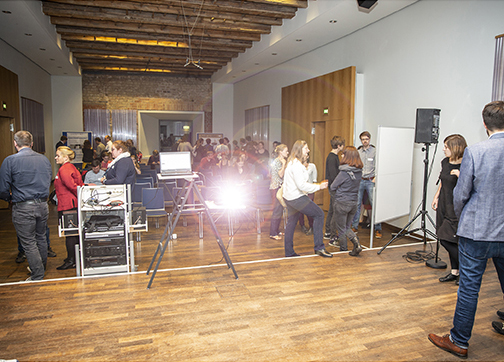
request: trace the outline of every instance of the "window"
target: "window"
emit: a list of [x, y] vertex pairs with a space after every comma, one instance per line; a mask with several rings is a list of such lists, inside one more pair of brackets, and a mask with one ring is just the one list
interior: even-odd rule
[[245, 111], [245, 136], [251, 136], [252, 140], [257, 141], [263, 141], [267, 146], [269, 143], [269, 105], [246, 110]]
[[496, 37], [496, 45], [495, 52], [494, 71], [493, 84], [492, 95], [492, 101], [504, 100], [504, 33]]

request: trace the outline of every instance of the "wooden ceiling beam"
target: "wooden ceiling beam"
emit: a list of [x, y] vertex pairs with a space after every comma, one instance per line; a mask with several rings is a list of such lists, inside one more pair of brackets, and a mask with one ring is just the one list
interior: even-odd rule
[[[82, 69], [90, 66], [99, 65], [112, 67], [117, 66], [122, 66], [127, 67], [131, 66], [142, 67], [154, 67], [162, 69], [177, 69], [181, 70], [190, 66], [191, 64], [184, 67], [185, 62], [171, 63], [160, 62], [146, 61], [117, 61], [119, 60], [103, 62], [99, 60], [91, 59], [87, 59], [80, 64]], [[209, 71], [214, 72], [220, 68], [214, 65], [210, 65], [201, 63], [200, 64], [205, 71]]]
[[[186, 54], [177, 54], [173, 53], [165, 54], [157, 54], [136, 52], [120, 51], [113, 50], [95, 49], [77, 49], [72, 53], [78, 62], [81, 56], [86, 57], [95, 55], [99, 56], [120, 57], [143, 57], [157, 59], [187, 59]], [[201, 61], [215, 62], [220, 63], [227, 64], [230, 60], [217, 56], [208, 55], [201, 59]]]
[[[113, 30], [122, 30], [134, 32], [142, 32], [159, 34], [163, 34], [169, 37], [171, 34], [180, 35], [184, 35], [185, 33], [182, 27], [174, 27], [149, 24], [134, 24], [126, 22], [115, 22], [94, 20], [76, 19], [61, 17], [51, 17], [51, 23], [57, 26], [64, 26], [82, 28], [93, 28]], [[259, 41], [262, 35], [258, 34], [254, 34], [232, 31], [222, 31], [210, 29], [204, 29], [204, 37], [230, 39], [245, 41]], [[201, 37], [201, 31], [194, 34], [193, 38]]]
[[147, 69], [140, 67], [130, 67], [127, 69], [106, 69], [110, 67], [95, 65], [97, 66], [91, 66], [86, 69], [83, 69], [83, 73], [92, 73], [115, 74], [127, 74], [150, 75], [162, 75], [183, 76], [201, 78], [210, 78], [213, 73], [196, 68], [192, 69], [184, 68], [184, 70], [175, 70], [168, 73], [160, 72], [153, 71], [152, 69]]
[[[61, 29], [57, 31], [61, 34], [61, 38], [66, 41], [99, 41], [100, 38], [126, 39], [164, 42], [169, 41], [164, 37], [158, 36], [156, 40], [148, 36], [140, 37], [133, 34], [129, 34], [125, 32], [103, 31], [87, 32], [83, 32], [76, 34], [69, 33]], [[195, 49], [210, 49], [214, 50], [217, 47], [226, 51], [241, 53], [252, 46], [252, 42], [239, 42], [235, 43], [224, 39], [198, 38], [193, 40], [192, 44]], [[169, 42], [179, 43], [181, 47], [187, 48], [187, 38], [182, 36], [170, 36]]]
[[[130, 52], [135, 52], [149, 54], [177, 54], [180, 56], [186, 56], [188, 53], [188, 48], [174, 48], [138, 45], [132, 44], [126, 44], [108, 43], [104, 44], [95, 42], [80, 42], [72, 41], [66, 43], [68, 47], [72, 49], [72, 52], [83, 49], [119, 51]], [[197, 49], [193, 49], [193, 56], [201, 57], [210, 56], [217, 57], [221, 59], [230, 59], [238, 56], [238, 52], [225, 52], [221, 50], [201, 50], [201, 52]]]
[[[150, 62], [154, 64], [174, 64], [185, 63], [187, 59], [186, 57], [156, 57], [136, 56], [138, 55], [118, 58], [111, 55], [100, 54], [84, 53], [79, 53], [78, 56], [79, 61], [84, 63], [94, 62], [101, 63], [107, 63], [111, 61], [125, 61], [130, 62], [143, 63]], [[226, 62], [218, 61], [212, 61], [207, 59], [200, 60], [200, 64], [206, 68], [212, 68], [219, 69], [226, 64]]]
[[[256, 11], [244, 12], [243, 7], [234, 8], [226, 7], [228, 8], [214, 6], [212, 2], [207, 2], [202, 9], [200, 16], [207, 19], [227, 19], [235, 21], [244, 21], [254, 23], [269, 25], [282, 25], [282, 19], [291, 19], [295, 14], [295, 9], [287, 8], [289, 10], [270, 12], [272, 11]], [[184, 10], [187, 15], [194, 14], [195, 8], [194, 4], [188, 4], [187, 8], [182, 9], [179, 0], [178, 6], [172, 5], [141, 3], [133, 1], [118, 1], [96, 0], [45, 0], [45, 2], [78, 6], [102, 8], [119, 9], [131, 11], [171, 14], [183, 16]]]
[[[240, 0], [204, 0], [202, 11], [213, 11], [221, 13], [232, 13], [264, 17], [279, 18], [293, 18], [298, 8], [287, 5], [280, 5], [270, 2], [262, 3], [258, 3], [254, 1]], [[182, 14], [181, 0], [135, 0], [129, 1], [99, 0], [94, 1], [92, 0], [41, 0], [45, 3], [57, 3], [75, 5], [91, 2], [88, 6], [96, 6], [104, 8], [128, 8], [132, 10], [174, 13]], [[184, 9], [193, 12], [198, 11], [203, 0], [183, 0]], [[307, 1], [300, 0], [303, 5], [302, 8], [307, 8]]]
[[[186, 28], [186, 22], [183, 16], [170, 14], [152, 13], [145, 13], [136, 11], [132, 11], [113, 9], [108, 9], [48, 3], [44, 3], [43, 10], [46, 15], [53, 17], [67, 17], [73, 19], [81, 19], [118, 22], [122, 22], [127, 21], [131, 23], [159, 25]], [[235, 21], [226, 19], [213, 21], [204, 18], [192, 16], [187, 16], [187, 22], [192, 28], [193, 24], [195, 29], [224, 30], [248, 33], [265, 34], [270, 33], [272, 26], [261, 24], [251, 23], [243, 21]]]

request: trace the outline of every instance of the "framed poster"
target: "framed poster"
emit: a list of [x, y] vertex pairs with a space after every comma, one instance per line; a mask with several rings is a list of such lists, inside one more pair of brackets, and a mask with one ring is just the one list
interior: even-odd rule
[[75, 153], [75, 157], [72, 163], [82, 163], [82, 149], [84, 140], [89, 140], [93, 146], [92, 132], [77, 132], [71, 131], [73, 132], [65, 131], [67, 132], [62, 132], [62, 136], [63, 135], [67, 137], [67, 146], [72, 149]]

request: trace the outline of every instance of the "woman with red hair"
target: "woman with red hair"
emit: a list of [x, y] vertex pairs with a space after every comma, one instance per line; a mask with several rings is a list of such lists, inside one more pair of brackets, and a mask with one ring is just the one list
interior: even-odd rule
[[[357, 203], [359, 188], [362, 177], [362, 172], [363, 164], [359, 154], [356, 148], [352, 146], [346, 146], [343, 151], [341, 161], [339, 168], [340, 171], [330, 187], [331, 191], [335, 192], [333, 208], [334, 208], [334, 216], [339, 237], [339, 242], [340, 251], [347, 251], [347, 237], [353, 244], [355, 248], [348, 254], [355, 257], [363, 250], [356, 235], [351, 228], [351, 224], [358, 207]], [[337, 247], [338, 243], [337, 239], [332, 239], [329, 243], [330, 246]]]

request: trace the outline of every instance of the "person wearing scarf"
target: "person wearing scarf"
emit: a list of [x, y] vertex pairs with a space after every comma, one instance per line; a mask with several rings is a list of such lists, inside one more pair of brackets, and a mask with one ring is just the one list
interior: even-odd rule
[[108, 167], [104, 177], [102, 179], [102, 183], [105, 185], [129, 184], [133, 187], [136, 175], [135, 167], [129, 153], [127, 145], [122, 141], [117, 140], [113, 142], [111, 149], [113, 160]]

